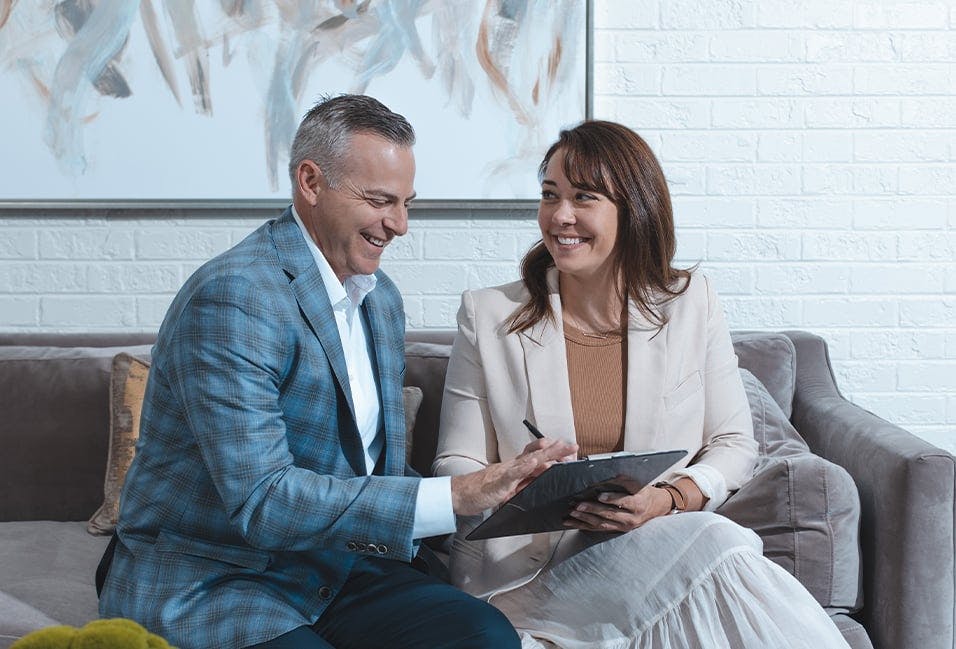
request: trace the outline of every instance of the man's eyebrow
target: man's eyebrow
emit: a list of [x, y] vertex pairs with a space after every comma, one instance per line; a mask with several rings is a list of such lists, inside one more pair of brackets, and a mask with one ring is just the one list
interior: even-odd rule
[[[368, 189], [363, 193], [368, 197], [375, 197], [398, 203], [400, 197], [385, 190], [375, 189]], [[405, 203], [412, 200], [417, 197], [417, 192], [413, 192], [411, 196], [404, 200]]]

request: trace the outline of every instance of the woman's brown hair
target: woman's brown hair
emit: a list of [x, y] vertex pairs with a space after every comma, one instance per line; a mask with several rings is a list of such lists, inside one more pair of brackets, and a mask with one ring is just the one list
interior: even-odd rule
[[[671, 202], [663, 171], [647, 143], [633, 131], [623, 125], [606, 121], [586, 121], [571, 129], [561, 131], [559, 138], [548, 150], [539, 168], [539, 179], [543, 179], [549, 162], [558, 150], [564, 151], [563, 171], [573, 186], [607, 196], [618, 209], [617, 240], [612, 255], [612, 265], [622, 282], [617, 286], [622, 303], [629, 298], [651, 323], [663, 328], [667, 320], [660, 307], [684, 292], [689, 284], [690, 270], [674, 268], [671, 263], [677, 247]], [[546, 274], [555, 262], [542, 241], [538, 241], [524, 256], [521, 267], [522, 278], [531, 298], [513, 316], [509, 324], [508, 333], [524, 331], [544, 318], [554, 318], [548, 297]]]

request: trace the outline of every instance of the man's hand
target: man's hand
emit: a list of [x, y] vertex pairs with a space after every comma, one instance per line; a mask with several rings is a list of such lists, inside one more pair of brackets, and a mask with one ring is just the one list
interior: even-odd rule
[[551, 439], [535, 440], [522, 454], [512, 460], [490, 465], [480, 471], [452, 477], [451, 484], [453, 510], [456, 514], [468, 516], [479, 514], [500, 504], [508, 499], [529, 482], [557, 461], [575, 454], [577, 450], [577, 445], [569, 442]]

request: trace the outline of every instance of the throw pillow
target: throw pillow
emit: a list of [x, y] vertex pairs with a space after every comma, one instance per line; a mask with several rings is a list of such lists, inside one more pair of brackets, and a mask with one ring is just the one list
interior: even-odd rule
[[793, 426], [777, 402], [757, 377], [745, 368], [739, 370], [751, 410], [755, 438], [758, 443], [759, 457], [763, 460], [770, 456], [779, 457], [809, 453], [809, 447]]
[[415, 422], [423, 399], [423, 394], [420, 388], [413, 386], [405, 386], [403, 389], [403, 398], [405, 422], [406, 434], [406, 443], [405, 450], [406, 464], [410, 464], [412, 456]]
[[139, 436], [140, 415], [150, 366], [149, 362], [124, 352], [116, 355], [113, 359], [110, 378], [110, 430], [106, 474], [104, 484], [104, 502], [89, 520], [87, 528], [91, 534], [104, 535], [112, 534], [117, 522], [119, 510], [119, 498], [126, 475], [135, 453], [135, 446]]
[[742, 377], [751, 407], [755, 436], [760, 446], [760, 454], [754, 476], [718, 508], [717, 512], [756, 532], [764, 543], [764, 555], [794, 575], [829, 613], [857, 611], [862, 606], [861, 563], [859, 540], [860, 502], [853, 480], [843, 468], [811, 453], [773, 398], [751, 373], [741, 370]]
[[67, 521], [85, 521], [103, 501], [103, 469], [108, 452], [109, 424], [108, 411], [110, 367], [114, 356], [123, 351], [139, 356], [150, 354], [150, 345], [118, 347], [62, 347], [0, 346], [0, 439], [6, 440], [0, 458], [0, 521], [44, 520]]

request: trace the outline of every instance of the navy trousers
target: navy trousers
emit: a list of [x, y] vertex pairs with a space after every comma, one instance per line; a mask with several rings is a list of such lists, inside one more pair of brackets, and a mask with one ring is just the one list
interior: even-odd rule
[[364, 557], [355, 564], [343, 588], [320, 618], [314, 625], [300, 627], [268, 642], [246, 649], [378, 649], [386, 646], [392, 649], [519, 649], [521, 644], [511, 624], [496, 608], [404, 563], [373, 557]]

